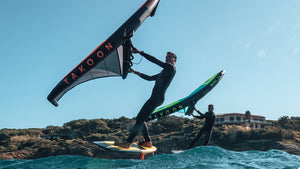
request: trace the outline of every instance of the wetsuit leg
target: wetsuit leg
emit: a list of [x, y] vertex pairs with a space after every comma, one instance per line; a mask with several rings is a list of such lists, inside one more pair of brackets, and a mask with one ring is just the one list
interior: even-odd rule
[[142, 130], [143, 136], [146, 142], [150, 142], [151, 141], [151, 137], [150, 139], [148, 128], [146, 124], [145, 125], [145, 121], [143, 127], [142, 125]]
[[208, 145], [209, 142], [211, 137], [212, 131], [213, 130], [209, 130], [205, 132], [205, 140], [203, 145], [205, 146]]
[[204, 127], [203, 129], [202, 127], [201, 129], [194, 140], [193, 141], [188, 148], [188, 149], [192, 148], [195, 143], [199, 140], [205, 131]]
[[128, 142], [132, 143], [133, 140], [136, 136], [139, 130], [143, 127], [142, 131], [144, 136], [145, 140], [149, 140], [150, 137], [149, 136], [148, 130], [145, 123], [144, 122], [149, 115], [153, 112], [156, 107], [162, 104], [164, 98], [159, 95], [156, 95], [152, 94], [152, 96], [147, 101], [142, 108], [137, 116], [135, 125], [134, 126], [127, 140]]

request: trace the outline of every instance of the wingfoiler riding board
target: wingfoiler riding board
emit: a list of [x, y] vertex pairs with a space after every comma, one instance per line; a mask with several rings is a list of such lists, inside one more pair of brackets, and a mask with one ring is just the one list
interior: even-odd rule
[[136, 143], [132, 143], [130, 148], [128, 149], [113, 145], [115, 144], [115, 141], [96, 141], [93, 143], [104, 149], [110, 151], [120, 152], [129, 153], [134, 153], [143, 154], [152, 153], [156, 151], [158, 149], [154, 146], [150, 147], [152, 148], [137, 145]]
[[217, 84], [222, 78], [225, 73], [225, 71], [223, 70], [213, 76], [205, 82], [193, 92], [188, 96], [172, 103], [163, 107], [159, 108], [152, 113], [146, 120], [147, 121], [148, 121], [163, 117], [170, 114], [177, 112], [183, 111], [186, 115], [190, 115], [193, 111], [193, 108], [195, 104], [217, 85]]

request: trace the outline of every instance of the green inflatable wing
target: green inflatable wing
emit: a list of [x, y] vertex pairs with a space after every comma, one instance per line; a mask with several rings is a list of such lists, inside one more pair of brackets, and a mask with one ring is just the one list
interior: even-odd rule
[[154, 120], [176, 112], [183, 112], [188, 115], [189, 115], [193, 112], [193, 108], [195, 104], [217, 85], [217, 84], [222, 78], [225, 73], [225, 71], [223, 70], [213, 76], [205, 82], [193, 92], [188, 96], [172, 103], [170, 104], [157, 109], [145, 120], [147, 121]]

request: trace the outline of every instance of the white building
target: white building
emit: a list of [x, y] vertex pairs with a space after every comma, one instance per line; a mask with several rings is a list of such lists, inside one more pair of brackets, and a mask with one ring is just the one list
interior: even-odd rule
[[[247, 125], [247, 121], [245, 114], [241, 113], [228, 113], [224, 114], [217, 114], [216, 117], [215, 125], [216, 127], [224, 125]], [[266, 122], [266, 120], [264, 116], [256, 115], [250, 115], [250, 123], [249, 127], [252, 129], [262, 129], [267, 127], [270, 123]]]

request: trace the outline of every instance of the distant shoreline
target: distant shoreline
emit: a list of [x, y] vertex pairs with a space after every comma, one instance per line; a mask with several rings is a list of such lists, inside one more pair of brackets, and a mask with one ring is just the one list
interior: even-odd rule
[[[117, 157], [93, 144], [92, 141], [103, 140], [112, 140], [123, 139], [127, 137], [129, 131], [128, 124], [133, 120], [123, 117], [117, 119], [104, 119], [84, 120], [86, 119], [75, 120], [64, 124], [64, 127], [50, 126], [44, 129], [4, 129], [0, 130], [0, 160], [17, 159], [36, 159], [50, 156], [65, 155], [77, 155], [101, 158], [123, 158]], [[287, 128], [276, 127], [278, 122], [274, 120], [272, 128], [263, 130], [246, 130], [241, 126], [215, 127], [213, 133], [211, 141], [209, 145], [216, 146], [229, 150], [236, 151], [247, 151], [254, 150], [265, 151], [273, 149], [277, 149], [292, 154], [300, 156], [300, 131]], [[203, 121], [195, 120], [173, 116], [169, 116], [150, 124], [149, 129], [152, 138], [153, 144], [158, 149], [154, 154], [166, 154], [171, 153], [171, 150], [185, 150], [191, 141], [192, 141], [202, 125]], [[200, 146], [204, 140], [199, 140], [195, 146]], [[297, 120], [294, 124], [300, 124]], [[292, 125], [292, 127], [297, 127], [297, 125]], [[286, 123], [284, 126], [288, 126]]]

